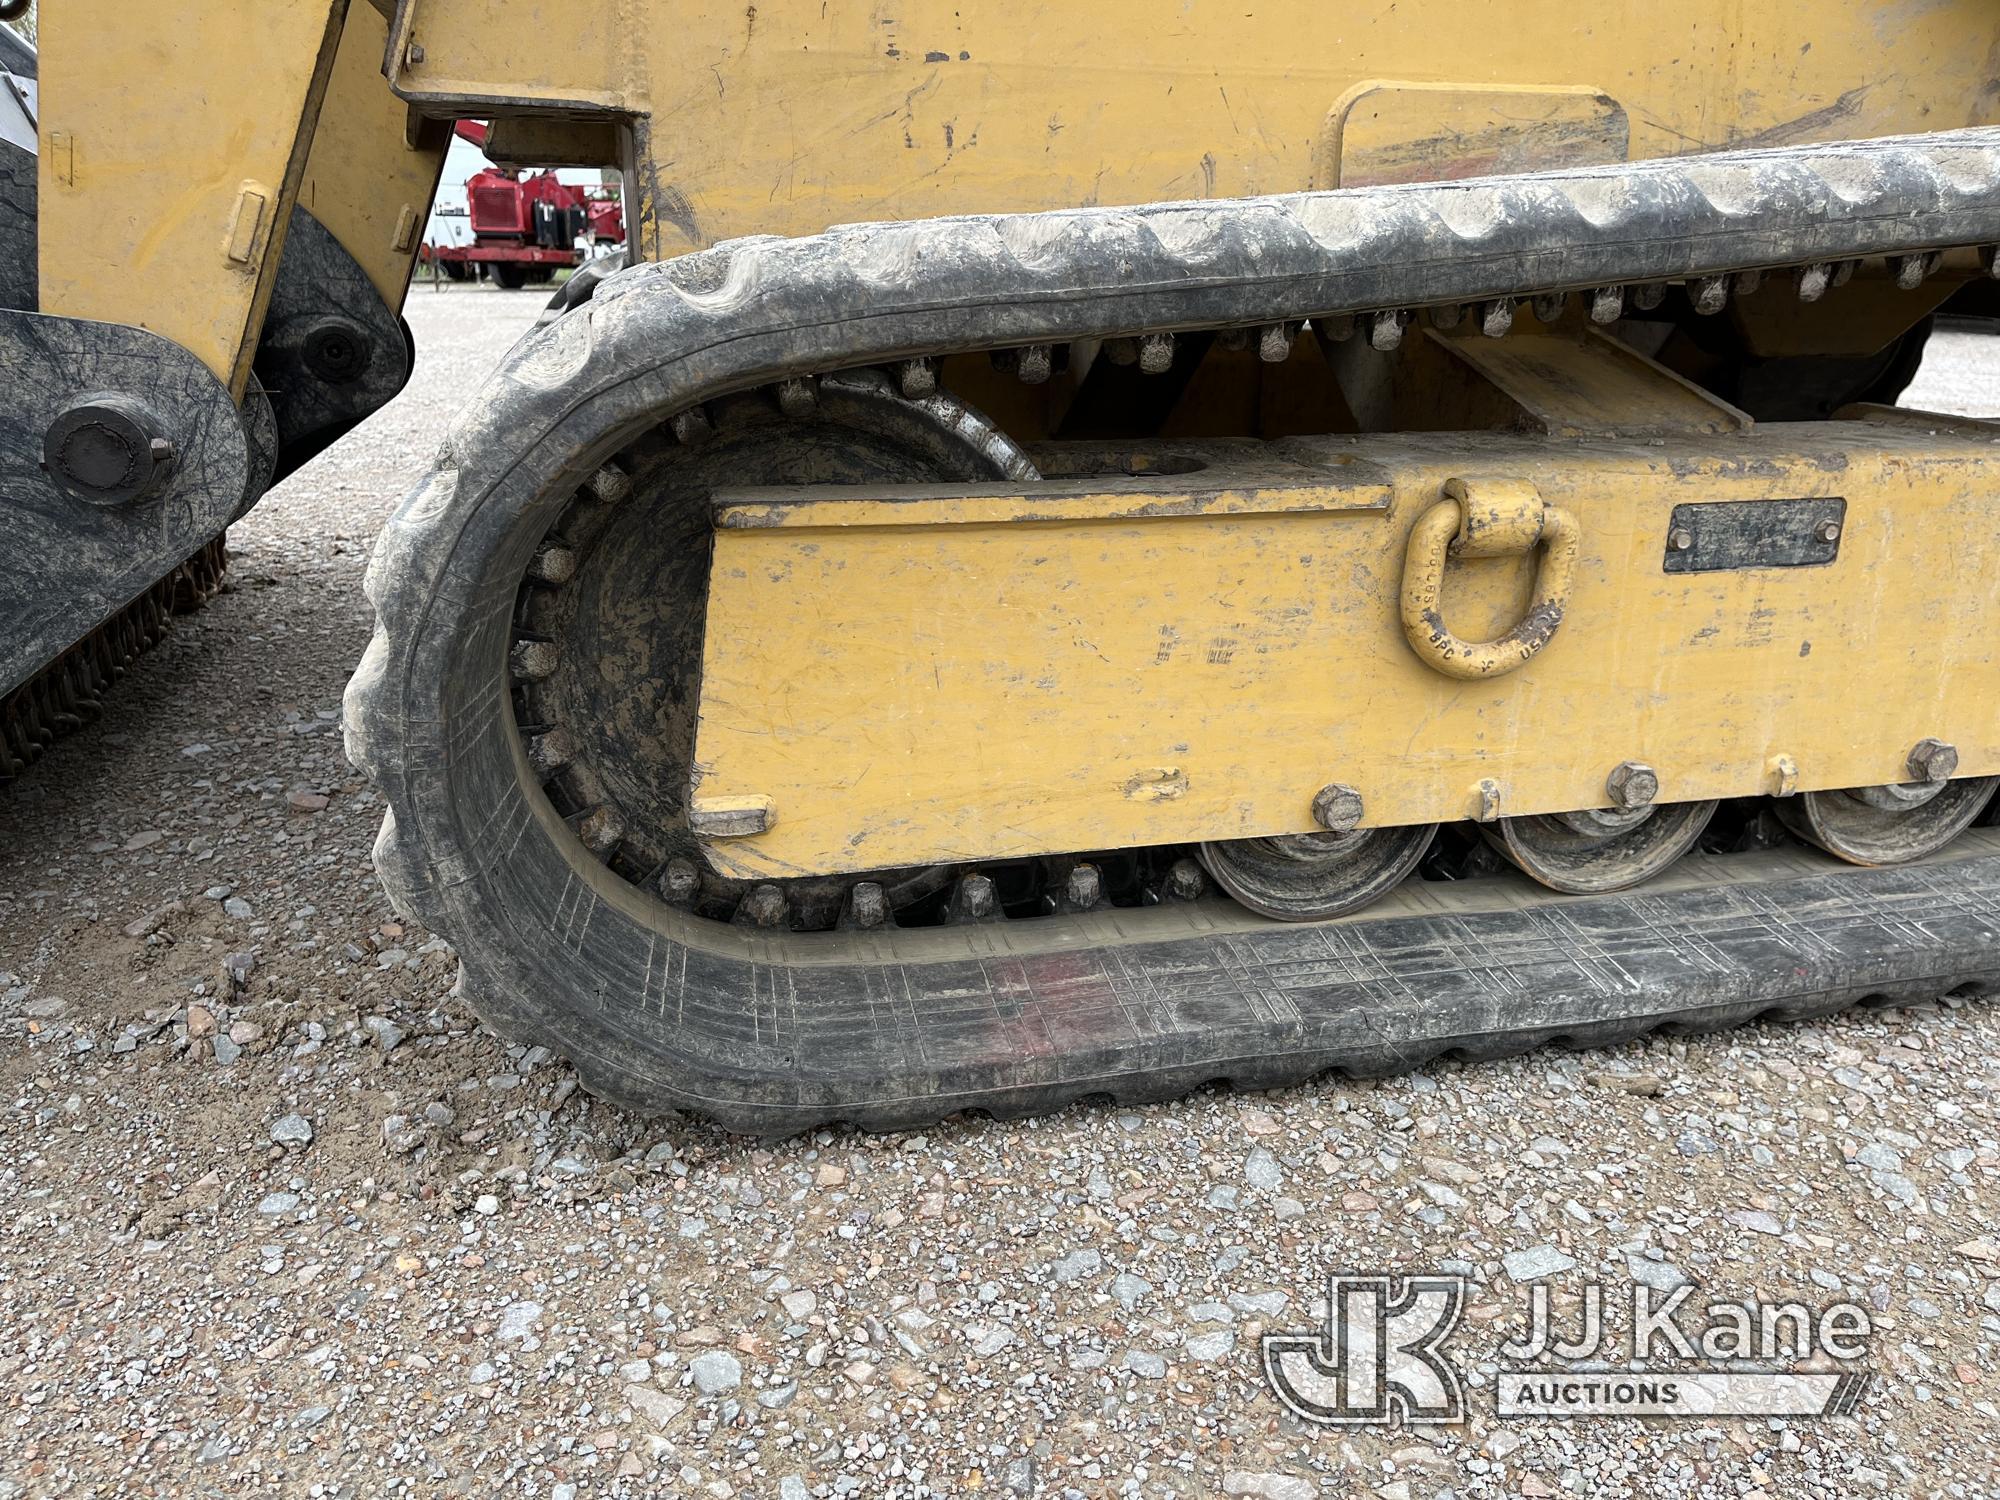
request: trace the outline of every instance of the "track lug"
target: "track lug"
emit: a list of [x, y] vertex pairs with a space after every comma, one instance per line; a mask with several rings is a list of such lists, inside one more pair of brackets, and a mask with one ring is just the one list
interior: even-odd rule
[[1207, 877], [1196, 860], [1183, 856], [1174, 862], [1161, 883], [1159, 897], [1161, 901], [1190, 902], [1200, 899], [1207, 890]]
[[1402, 342], [1403, 330], [1408, 318], [1406, 310], [1381, 310], [1372, 315], [1369, 332], [1369, 340], [1371, 347], [1380, 352], [1389, 352], [1397, 348]]
[[525, 750], [529, 761], [539, 776], [546, 779], [568, 765], [574, 759], [576, 748], [573, 738], [566, 729], [554, 728], [526, 739]]
[[1606, 325], [1616, 322], [1624, 313], [1625, 295], [1623, 288], [1616, 286], [1595, 288], [1590, 294], [1590, 319], [1594, 324]]
[[705, 411], [698, 406], [676, 415], [670, 419], [669, 425], [674, 437], [684, 446], [695, 447], [707, 441], [713, 434], [713, 427]]
[[1700, 277], [1690, 292], [1690, 300], [1697, 315], [1710, 316], [1720, 313], [1727, 305], [1730, 278], [1724, 274]]
[[1029, 345], [1020, 351], [1015, 373], [1020, 382], [1027, 385], [1039, 385], [1047, 382], [1053, 371], [1053, 352], [1051, 346], [1046, 344]]
[[1512, 328], [1515, 314], [1515, 304], [1511, 298], [1500, 298], [1479, 304], [1480, 332], [1488, 338], [1503, 338]]
[[1282, 363], [1289, 359], [1300, 325], [1296, 323], [1274, 323], [1259, 329], [1258, 346], [1259, 357], [1262, 362], [1273, 364]]
[[619, 504], [629, 498], [633, 488], [631, 478], [621, 469], [610, 463], [599, 468], [588, 483], [588, 488], [598, 501], [607, 504]]
[[1357, 329], [1357, 320], [1353, 314], [1336, 314], [1314, 317], [1310, 322], [1315, 335], [1323, 347], [1332, 344], [1345, 342], [1353, 337]]
[[1562, 317], [1568, 306], [1569, 293], [1561, 291], [1537, 294], [1532, 300], [1532, 311], [1537, 321], [1546, 326], [1554, 323]]
[[1925, 279], [1936, 271], [1941, 263], [1941, 253], [1933, 251], [1896, 257], [1892, 263], [1897, 287], [1904, 290], [1913, 290], [1920, 286]]
[[1448, 331], [1456, 327], [1463, 321], [1466, 310], [1463, 304], [1453, 303], [1429, 307], [1425, 311], [1426, 319], [1431, 327], [1441, 331]]
[[923, 358], [903, 360], [896, 367], [895, 372], [899, 393], [907, 400], [919, 400], [934, 394], [937, 388], [937, 372], [935, 360]]
[[1731, 291], [1738, 297], [1746, 296], [1756, 292], [1761, 286], [1764, 274], [1761, 270], [1752, 269], [1733, 273], [1730, 279]]
[[671, 906], [683, 909], [691, 908], [699, 895], [701, 884], [700, 876], [694, 864], [685, 858], [670, 859], [657, 878], [657, 889], [661, 899]]
[[791, 420], [804, 420], [814, 415], [818, 406], [817, 384], [808, 377], [793, 377], [780, 381], [776, 387], [776, 396], [781, 412]]
[[851, 889], [843, 905], [843, 909], [838, 925], [843, 930], [872, 930], [881, 928], [889, 924], [889, 906], [884, 888], [877, 882], [859, 882]]
[[1130, 337], [1115, 337], [1104, 340], [1102, 348], [1104, 357], [1114, 366], [1124, 367], [1136, 364], [1139, 359], [1138, 339]]
[[1086, 862], [1079, 862], [1069, 867], [1061, 892], [1054, 897], [1055, 910], [1061, 913], [1086, 913], [1106, 905], [1101, 874], [1097, 866]]
[[516, 679], [534, 682], [544, 681], [553, 674], [559, 664], [559, 650], [553, 642], [519, 640], [514, 643], [510, 652], [510, 663], [513, 675]]
[[1142, 372], [1149, 374], [1163, 374], [1170, 370], [1174, 362], [1175, 340], [1173, 333], [1157, 332], [1144, 335], [1140, 341], [1139, 364]]
[[1631, 306], [1640, 311], [1651, 311], [1660, 307], [1664, 301], [1667, 289], [1665, 283], [1652, 282], [1639, 284], [1631, 288], [1628, 295]]
[[615, 809], [608, 806], [596, 806], [582, 817], [577, 826], [578, 835], [587, 848], [600, 859], [607, 858], [616, 848], [625, 835], [626, 827], [624, 820]]
[[767, 930], [779, 929], [785, 925], [788, 913], [788, 904], [782, 891], [774, 884], [765, 883], [753, 887], [739, 902], [732, 919], [735, 925]]
[[949, 903], [948, 920], [955, 925], [1000, 920], [1002, 915], [996, 887], [989, 877], [976, 872], [961, 877], [955, 885]]
[[570, 548], [557, 545], [544, 545], [537, 550], [526, 571], [528, 578], [547, 585], [560, 586], [569, 582], [576, 574], [577, 556]]
[[1796, 283], [1798, 299], [1803, 302], [1815, 302], [1824, 295], [1832, 281], [1833, 267], [1826, 263], [1814, 263], [1799, 269]]

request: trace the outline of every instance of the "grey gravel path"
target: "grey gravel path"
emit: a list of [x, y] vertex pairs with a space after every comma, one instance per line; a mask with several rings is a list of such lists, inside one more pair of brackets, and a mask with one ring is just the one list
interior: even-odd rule
[[[163, 1494], [642, 1496], [1431, 1496], [1990, 1494], [2000, 1455], [1999, 1019], [1991, 1005], [1959, 1002], [1408, 1076], [999, 1124], [971, 1119], [899, 1139], [828, 1132], [767, 1146], [596, 1105], [548, 1055], [498, 1043], [451, 994], [453, 962], [441, 942], [394, 919], [369, 871], [379, 803], [339, 752], [339, 693], [369, 629], [359, 584], [371, 535], [457, 405], [532, 316], [539, 298], [474, 289], [414, 296], [421, 363], [410, 393], [267, 500], [233, 533], [233, 585], [113, 693], [108, 715], [0, 800], [0, 1496]], [[1858, 1301], [1875, 1315], [1874, 1385], [1857, 1418], [1817, 1422], [1495, 1422], [1489, 1399], [1494, 1349], [1523, 1323], [1527, 1283], [1545, 1279], [1566, 1307], [1584, 1280]], [[1473, 1369], [1475, 1417], [1459, 1428], [1334, 1434], [1301, 1427], [1261, 1387], [1258, 1335], [1310, 1325], [1329, 1270], [1456, 1269], [1476, 1283], [1458, 1345]], [[2000, 412], [2000, 342], [1941, 336], [1912, 401]]]

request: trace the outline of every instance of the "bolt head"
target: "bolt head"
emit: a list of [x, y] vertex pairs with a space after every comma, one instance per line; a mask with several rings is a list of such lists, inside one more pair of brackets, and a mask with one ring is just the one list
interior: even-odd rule
[[677, 858], [669, 861], [658, 882], [661, 895], [670, 904], [678, 906], [692, 903], [698, 894], [701, 882], [699, 874], [691, 861]]
[[1925, 738], [1914, 747], [1908, 758], [1908, 767], [1914, 779], [1929, 783], [1941, 783], [1950, 779], [1957, 771], [1959, 760], [1958, 753], [1953, 745], [1934, 738]]
[[1683, 527], [1672, 528], [1669, 534], [1668, 543], [1670, 550], [1677, 551], [1685, 551], [1691, 548], [1694, 540], [1690, 530]]
[[1312, 803], [1313, 816], [1320, 826], [1330, 832], [1344, 834], [1354, 831], [1359, 826], [1364, 814], [1364, 804], [1358, 791], [1351, 786], [1335, 783], [1322, 788], [1315, 796]]
[[1631, 811], [1653, 804], [1659, 793], [1659, 781], [1656, 771], [1648, 765], [1634, 761], [1626, 761], [1613, 768], [1606, 780], [1606, 792], [1614, 806], [1622, 810]]
[[1836, 521], [1828, 519], [1820, 522], [1815, 528], [1814, 535], [1818, 541], [1830, 544], [1837, 541], [1841, 534], [1841, 525]]

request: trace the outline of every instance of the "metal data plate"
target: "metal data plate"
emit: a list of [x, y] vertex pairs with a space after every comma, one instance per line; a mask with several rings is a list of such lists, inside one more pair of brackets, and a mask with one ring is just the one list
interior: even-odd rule
[[1674, 507], [1667, 533], [1663, 568], [1668, 574], [1816, 566], [1830, 563], [1837, 557], [1847, 501], [1843, 497], [1685, 503]]

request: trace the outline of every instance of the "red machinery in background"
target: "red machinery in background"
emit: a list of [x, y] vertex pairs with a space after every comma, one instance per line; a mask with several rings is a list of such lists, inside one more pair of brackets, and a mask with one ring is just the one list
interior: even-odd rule
[[[461, 281], [487, 275], [504, 287], [513, 288], [550, 280], [558, 269], [580, 266], [587, 256], [577, 248], [577, 242], [623, 246], [625, 234], [621, 200], [615, 193], [562, 183], [554, 171], [524, 173], [510, 168], [487, 167], [467, 181], [467, 214], [474, 238], [469, 245], [426, 246], [427, 253], [451, 279]], [[484, 146], [486, 127], [473, 122], [460, 122], [456, 133], [476, 146]]]

